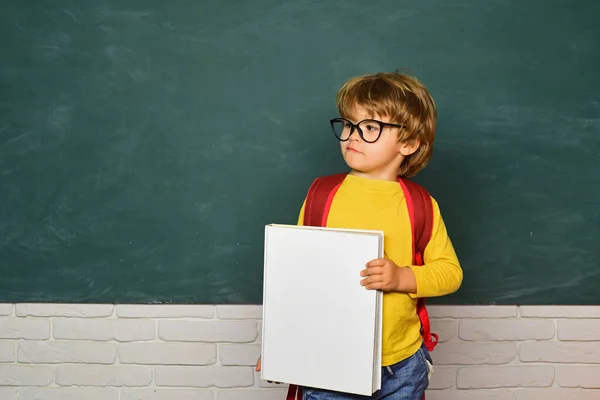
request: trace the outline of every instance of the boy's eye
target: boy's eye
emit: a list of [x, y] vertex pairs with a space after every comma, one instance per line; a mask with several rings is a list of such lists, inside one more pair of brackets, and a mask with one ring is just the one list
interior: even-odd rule
[[379, 130], [379, 126], [372, 124], [367, 124], [365, 128], [366, 130], [371, 131], [375, 131]]
[[343, 123], [343, 127], [347, 129], [350, 129], [351, 128], [351, 124], [345, 121]]

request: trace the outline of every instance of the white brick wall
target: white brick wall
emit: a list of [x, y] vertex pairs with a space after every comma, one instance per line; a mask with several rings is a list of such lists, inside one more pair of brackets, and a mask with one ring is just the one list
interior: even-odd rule
[[[260, 352], [261, 306], [165, 305], [0, 304], [0, 400], [285, 400], [285, 386], [262, 382], [253, 367]], [[600, 307], [550, 306], [430, 306], [433, 330], [440, 335], [440, 343], [432, 355], [435, 363], [435, 372], [427, 396], [429, 400], [600, 400]]]

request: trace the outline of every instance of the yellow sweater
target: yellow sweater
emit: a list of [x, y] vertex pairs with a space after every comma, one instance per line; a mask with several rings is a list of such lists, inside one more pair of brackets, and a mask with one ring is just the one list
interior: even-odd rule
[[[391, 260], [400, 267], [407, 266], [414, 270], [417, 286], [417, 293], [406, 293], [394, 292], [384, 293], [383, 301], [382, 366], [392, 365], [413, 355], [421, 345], [420, 323], [416, 310], [417, 298], [441, 296], [455, 292], [462, 283], [462, 270], [446, 230], [437, 202], [433, 199], [434, 217], [432, 237], [424, 253], [424, 266], [412, 266], [412, 239], [411, 226], [407, 206], [401, 186], [396, 182], [375, 180], [348, 175], [340, 187], [333, 200], [326, 227], [354, 229], [371, 229], [384, 231], [384, 249], [385, 257]], [[298, 226], [303, 224], [304, 204], [299, 215]], [[360, 285], [361, 276], [357, 276], [357, 285]]]

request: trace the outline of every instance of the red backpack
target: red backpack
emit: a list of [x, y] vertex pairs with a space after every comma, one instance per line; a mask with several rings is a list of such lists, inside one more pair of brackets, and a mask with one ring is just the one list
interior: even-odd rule
[[[432, 235], [433, 223], [433, 207], [430, 195], [425, 188], [401, 176], [398, 181], [402, 188], [406, 199], [412, 230], [412, 261], [414, 265], [423, 265], [423, 253]], [[303, 225], [325, 227], [327, 222], [329, 212], [334, 196], [344, 180], [347, 174], [343, 173], [317, 178], [310, 187], [307, 195], [304, 213]], [[417, 302], [417, 310], [421, 323], [421, 332], [426, 348], [431, 352], [435, 347], [438, 340], [438, 334], [431, 333], [429, 317], [425, 304], [425, 298], [419, 298]], [[290, 385], [286, 400], [301, 400], [301, 389], [296, 385]]]

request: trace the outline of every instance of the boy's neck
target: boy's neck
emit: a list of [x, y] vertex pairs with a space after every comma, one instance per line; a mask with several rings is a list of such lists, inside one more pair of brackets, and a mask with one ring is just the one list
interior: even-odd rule
[[398, 178], [397, 174], [393, 173], [385, 172], [375, 173], [377, 172], [363, 172], [354, 170], [350, 170], [349, 174], [354, 176], [367, 179], [378, 180], [397, 182]]

